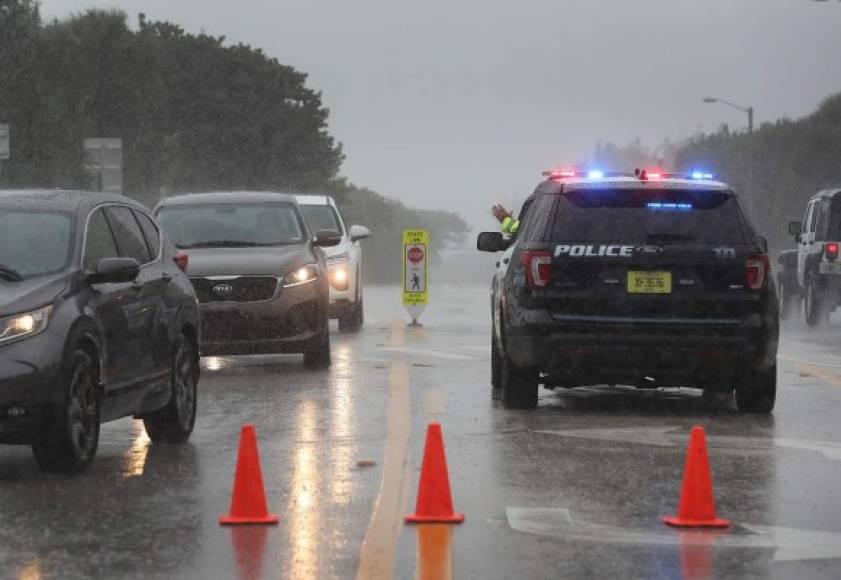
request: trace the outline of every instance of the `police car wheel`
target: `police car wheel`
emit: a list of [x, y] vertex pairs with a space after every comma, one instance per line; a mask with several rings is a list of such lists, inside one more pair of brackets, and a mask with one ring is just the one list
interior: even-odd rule
[[752, 369], [741, 376], [735, 388], [735, 396], [737, 409], [740, 413], [769, 414], [773, 411], [776, 395], [776, 364], [765, 370]]
[[501, 396], [503, 407], [507, 409], [532, 409], [536, 407], [538, 402], [538, 372], [517, 368], [504, 353], [500, 353], [500, 368]]
[[824, 305], [824, 298], [821, 291], [813, 281], [809, 280], [806, 288], [804, 304], [805, 317], [806, 321], [809, 326], [816, 326], [827, 321], [829, 316], [829, 312]]
[[491, 338], [491, 374], [492, 396], [493, 400], [498, 400], [501, 396], [501, 358], [495, 343], [495, 331]]

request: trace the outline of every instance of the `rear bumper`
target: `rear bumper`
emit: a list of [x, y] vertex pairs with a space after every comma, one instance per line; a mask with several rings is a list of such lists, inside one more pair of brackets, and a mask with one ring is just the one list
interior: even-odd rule
[[205, 303], [200, 305], [202, 325], [201, 355], [205, 356], [218, 355], [291, 353], [302, 353], [326, 321], [326, 289], [322, 283], [317, 282], [307, 285], [282, 289], [273, 300], [253, 303]]
[[517, 324], [507, 324], [504, 342], [506, 352], [517, 366], [537, 369], [550, 374], [557, 383], [574, 385], [611, 383], [636, 384], [649, 376], [663, 382], [702, 383], [730, 378], [736, 370], [742, 368], [769, 368], [776, 360], [778, 336], [776, 318], [752, 314], [740, 320], [683, 320], [621, 319], [605, 317], [573, 317], [561, 322], [544, 311], [521, 311]]

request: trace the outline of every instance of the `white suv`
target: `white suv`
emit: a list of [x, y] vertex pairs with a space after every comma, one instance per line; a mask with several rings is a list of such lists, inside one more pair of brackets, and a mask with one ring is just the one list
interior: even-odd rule
[[341, 234], [341, 242], [336, 246], [324, 248], [325, 258], [328, 268], [330, 287], [329, 317], [338, 319], [340, 331], [355, 332], [360, 329], [364, 321], [362, 278], [362, 254], [359, 240], [369, 237], [370, 233], [366, 227], [358, 225], [346, 226], [332, 197], [324, 195], [297, 195], [296, 199], [312, 231], [325, 230], [335, 230]]

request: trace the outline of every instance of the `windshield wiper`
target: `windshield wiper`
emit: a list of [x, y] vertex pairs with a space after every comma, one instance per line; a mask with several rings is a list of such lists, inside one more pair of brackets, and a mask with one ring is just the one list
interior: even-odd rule
[[20, 281], [24, 280], [23, 274], [14, 269], [0, 264], [0, 276], [8, 280], [13, 281]]
[[178, 245], [179, 248], [187, 249], [192, 248], [205, 248], [228, 247], [262, 247], [274, 245], [274, 244], [244, 241], [226, 240], [213, 240], [211, 241], [198, 242], [193, 244], [188, 244]]
[[655, 243], [680, 242], [693, 241], [697, 239], [697, 237], [689, 235], [670, 233], [663, 232], [661, 233], [651, 233], [646, 235], [646, 243]]

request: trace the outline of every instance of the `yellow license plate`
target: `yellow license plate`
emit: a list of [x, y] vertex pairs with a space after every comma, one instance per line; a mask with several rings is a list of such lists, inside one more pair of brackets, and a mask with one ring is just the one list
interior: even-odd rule
[[664, 294], [671, 293], [672, 289], [672, 281], [671, 272], [633, 271], [628, 271], [627, 288], [629, 293], [654, 294]]

